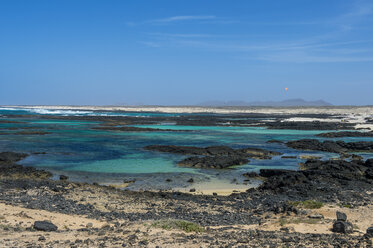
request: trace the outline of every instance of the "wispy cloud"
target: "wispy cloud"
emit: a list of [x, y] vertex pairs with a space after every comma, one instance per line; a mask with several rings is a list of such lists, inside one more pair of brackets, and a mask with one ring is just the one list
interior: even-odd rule
[[[373, 12], [373, 2], [369, 2], [362, 0], [358, 0], [352, 5], [348, 6], [349, 10], [327, 20], [312, 20], [294, 23], [290, 22], [262, 22], [256, 23], [238, 22], [242, 29], [246, 25], [257, 25], [255, 26], [270, 25], [274, 26], [283, 25], [315, 25], [316, 27], [311, 29], [309, 36], [302, 39], [297, 39], [295, 34], [291, 33], [294, 38], [291, 38], [285, 34], [273, 33], [275, 34], [266, 33], [270, 37], [249, 37], [252, 33], [235, 33], [230, 32], [226, 35], [222, 34], [192, 33], [162, 33], [156, 32], [150, 33], [146, 33], [149, 41], [141, 43], [151, 47], [173, 47], [178, 49], [185, 48], [202, 49], [205, 51], [231, 53], [235, 58], [237, 55], [259, 61], [294, 63], [326, 63], [349, 62], [373, 62], [373, 37], [370, 35], [360, 36], [360, 40], [352, 36], [353, 31], [364, 28]], [[187, 15], [183, 16], [175, 16], [147, 21], [146, 23], [157, 24], [162, 24], [175, 23], [185, 21], [197, 21], [200, 23], [215, 23], [225, 18], [218, 18], [212, 15]], [[318, 32], [312, 31], [319, 26], [322, 31]]]
[[279, 53], [275, 54], [272, 54], [260, 56], [255, 58], [255, 60], [260, 60], [268, 62], [303, 63], [335, 63], [358, 62], [373, 62], [373, 56], [364, 57], [360, 56], [359, 57], [355, 56], [347, 56], [349, 57], [343, 56], [321, 55], [312, 55], [305, 53]]
[[146, 46], [156, 48], [161, 47], [161, 45], [159, 43], [150, 41], [141, 41], [140, 43]]
[[182, 16], [174, 16], [161, 19], [157, 19], [149, 21], [147, 22], [152, 23], [168, 23], [184, 21], [192, 21], [209, 20], [216, 19], [216, 16], [210, 15], [186, 15]]
[[205, 38], [218, 37], [215, 35], [199, 33], [164, 33], [154, 32], [152, 33], [146, 33], [149, 35], [157, 37], [174, 38]]
[[366, 2], [356, 1], [352, 11], [349, 12], [341, 16], [342, 18], [361, 17], [373, 14], [373, 4], [370, 2]]

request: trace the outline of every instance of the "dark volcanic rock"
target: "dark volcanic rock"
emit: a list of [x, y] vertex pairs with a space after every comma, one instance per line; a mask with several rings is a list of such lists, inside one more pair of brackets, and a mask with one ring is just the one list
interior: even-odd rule
[[289, 187], [295, 186], [301, 184], [306, 185], [309, 183], [309, 179], [301, 172], [295, 171], [279, 170], [277, 173], [276, 170], [261, 170], [260, 175], [264, 177], [268, 177], [268, 180], [267, 180], [259, 187], [266, 190], [272, 190], [276, 191]]
[[144, 149], [149, 150], [163, 152], [180, 154], [189, 155], [200, 155], [211, 156], [218, 155], [225, 156], [232, 155], [236, 153], [235, 150], [229, 147], [225, 146], [216, 146], [203, 148], [199, 147], [185, 146], [161, 145], [150, 145], [145, 147], [144, 148]]
[[118, 127], [114, 126], [101, 126], [99, 127], [95, 127], [91, 129], [98, 130], [114, 131], [131, 132], [162, 132], [160, 131], [169, 132], [186, 132], [190, 130], [182, 130], [166, 129], [150, 128], [146, 128], [127, 126], [122, 126]]
[[195, 156], [197, 157], [190, 157], [183, 160], [178, 163], [179, 166], [181, 166], [199, 168], [204, 168], [223, 169], [231, 166], [238, 165], [242, 165], [248, 163], [249, 161], [248, 159], [240, 157], [221, 156], [209, 157], [211, 156], [201, 157]]
[[52, 174], [43, 170], [39, 170], [31, 167], [24, 167], [15, 163], [16, 162], [28, 156], [28, 155], [23, 153], [7, 152], [1, 152], [0, 155], [0, 177], [22, 177], [35, 178], [35, 179], [39, 178], [44, 179], [48, 178], [52, 176]]
[[317, 121], [308, 122], [306, 121], [301, 121], [297, 122], [293, 121], [281, 121], [283, 122], [277, 121], [279, 122], [270, 122], [266, 123], [266, 126], [270, 129], [280, 129], [301, 130], [340, 130], [338, 129], [353, 130], [354, 128], [354, 124], [348, 123], [323, 122]]
[[64, 181], [68, 179], [68, 176], [62, 175], [60, 175], [59, 178], [60, 180]]
[[52, 223], [48, 221], [35, 221], [33, 226], [36, 230], [49, 232], [53, 231], [57, 231], [57, 226]]
[[253, 172], [248, 172], [243, 174], [243, 176], [250, 178], [257, 177], [259, 176], [257, 172], [251, 171]]
[[143, 148], [147, 150], [188, 155], [199, 155], [197, 156], [189, 157], [179, 162], [178, 165], [182, 166], [198, 168], [208, 168], [221, 169], [236, 165], [240, 165], [248, 163], [250, 161], [246, 158], [265, 159], [271, 159], [271, 156], [280, 155], [281, 153], [269, 151], [262, 149], [254, 148], [250, 148], [234, 149], [227, 146], [196, 147], [188, 146], [159, 145], [158, 145], [150, 145]]
[[51, 132], [41, 131], [18, 131], [20, 132], [12, 133], [14, 135], [42, 135], [51, 134]]
[[373, 179], [373, 167], [368, 168], [365, 172], [365, 174], [366, 178], [371, 179]]
[[296, 171], [269, 169], [262, 169], [259, 174], [267, 179], [263, 183], [259, 188], [261, 190], [274, 192], [284, 194], [290, 197], [299, 196], [308, 199], [319, 199], [322, 201], [338, 198], [342, 201], [350, 204], [353, 198], [355, 204], [362, 205], [364, 199], [372, 198], [364, 192], [373, 186], [373, 180], [367, 176], [368, 170], [364, 162], [360, 161], [328, 160], [330, 161], [309, 160], [304, 163], [302, 170]]
[[263, 177], [269, 177], [282, 175], [294, 172], [294, 171], [287, 170], [283, 169], [261, 169], [259, 175]]
[[283, 156], [280, 158], [285, 159], [295, 159], [298, 157], [296, 156]]
[[370, 238], [373, 238], [373, 227], [369, 227], [366, 231], [366, 236]]
[[368, 167], [373, 167], [373, 159], [367, 159], [365, 162], [365, 166]]
[[351, 223], [343, 221], [336, 221], [333, 225], [332, 231], [335, 232], [339, 233], [343, 233], [347, 234], [348, 233], [352, 233], [353, 231], [353, 227]]
[[199, 147], [185, 146], [163, 145], [150, 145], [143, 148], [145, 149], [155, 151], [172, 153], [188, 155], [192, 155], [215, 156], [237, 156], [250, 157], [261, 158], [266, 159], [271, 157], [269, 156], [281, 155], [281, 153], [269, 151], [263, 149], [253, 148], [234, 149], [227, 146], [223, 146]]
[[322, 142], [318, 140], [314, 139], [301, 139], [303, 140], [291, 141], [286, 143], [287, 146], [295, 149], [306, 150], [313, 150], [329, 152], [337, 153], [341, 153], [361, 151], [373, 152], [373, 142], [363, 141], [358, 142], [330, 141], [326, 141]]
[[285, 142], [278, 140], [269, 140], [265, 143], [275, 143], [282, 144]]
[[347, 221], [347, 215], [345, 213], [337, 211], [336, 214], [337, 220], [340, 221]]
[[343, 131], [339, 132], [334, 132], [322, 133], [315, 136], [330, 138], [347, 137], [373, 137], [373, 131], [367, 132], [358, 132], [346, 131]]
[[23, 153], [9, 152], [1, 152], [0, 155], [0, 162], [16, 162], [28, 156], [28, 155]]

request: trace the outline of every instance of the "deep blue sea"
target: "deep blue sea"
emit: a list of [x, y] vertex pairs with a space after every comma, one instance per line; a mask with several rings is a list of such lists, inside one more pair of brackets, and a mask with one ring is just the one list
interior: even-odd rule
[[[153, 127], [165, 129], [190, 130], [186, 132], [122, 132], [98, 130], [91, 130], [98, 122], [91, 121], [55, 120], [27, 118], [27, 115], [67, 115], [136, 116], [142, 118], [156, 116], [174, 116], [180, 114], [165, 113], [103, 112], [63, 110], [0, 108], [0, 120], [17, 120], [25, 123], [0, 123], [0, 151], [17, 151], [31, 153], [46, 153], [31, 155], [21, 163], [25, 165], [48, 169], [58, 174], [77, 175], [88, 178], [88, 175], [94, 175], [103, 181], [111, 176], [115, 178], [119, 175], [151, 177], [151, 175], [192, 175], [208, 176], [215, 175], [231, 178], [249, 171], [256, 171], [262, 168], [281, 168], [298, 170], [301, 159], [283, 159], [279, 156], [269, 160], [251, 160], [248, 164], [237, 167], [231, 170], [220, 171], [186, 168], [177, 166], [177, 162], [186, 156], [148, 151], [142, 148], [153, 144], [201, 146], [226, 145], [234, 148], [251, 147], [263, 148], [274, 151], [279, 151], [287, 155], [313, 154], [328, 158], [337, 155], [320, 152], [305, 152], [291, 149], [282, 144], [273, 143], [269, 144], [265, 142], [273, 139], [287, 141], [308, 138], [318, 138], [313, 136], [323, 131], [274, 130], [261, 127], [199, 126], [153, 125], [139, 126], [140, 127]], [[7, 130], [8, 127], [15, 128], [20, 127], [37, 127], [31, 131], [38, 130], [52, 133], [45, 135], [11, 135], [15, 130]], [[345, 141], [372, 140], [372, 138], [344, 138]], [[26, 115], [21, 119], [12, 119], [10, 115]], [[7, 118], [1, 117], [7, 114]]]

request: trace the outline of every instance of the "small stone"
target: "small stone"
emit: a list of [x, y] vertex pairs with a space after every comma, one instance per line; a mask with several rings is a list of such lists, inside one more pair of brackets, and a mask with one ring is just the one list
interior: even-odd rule
[[92, 228], [93, 226], [93, 224], [91, 223], [87, 223], [86, 226], [86, 228]]
[[309, 215], [308, 218], [315, 219], [322, 219], [325, 217], [321, 214], [316, 213], [316, 214]]
[[244, 173], [243, 176], [251, 178], [254, 177], [258, 177], [259, 176], [258, 173], [257, 173], [253, 171], [252, 172]]
[[347, 215], [345, 213], [337, 211], [336, 213], [337, 219], [337, 221], [347, 221]]
[[137, 244], [144, 246], [144, 245], [148, 245], [149, 242], [147, 240], [143, 240], [141, 241]]
[[48, 221], [35, 221], [34, 224], [34, 229], [41, 231], [46, 231], [48, 232], [53, 231], [57, 231], [57, 226], [52, 223]]
[[186, 182], [193, 183], [195, 181], [193, 180], [195, 179], [191, 178]]
[[212, 196], [216, 196], [219, 195], [215, 192], [211, 193], [214, 195]]
[[366, 236], [370, 238], [373, 238], [373, 226], [371, 227], [369, 227], [366, 232]]
[[166, 178], [166, 182], [172, 182], [172, 180], [168, 178], [167, 180]]
[[43, 236], [40, 236], [38, 239], [38, 241], [45, 241], [47, 239]]
[[60, 175], [59, 179], [62, 181], [66, 181], [68, 178], [68, 176], [62, 175]]
[[196, 190], [197, 189], [193, 188], [188, 191], [190, 192], [196, 192]]

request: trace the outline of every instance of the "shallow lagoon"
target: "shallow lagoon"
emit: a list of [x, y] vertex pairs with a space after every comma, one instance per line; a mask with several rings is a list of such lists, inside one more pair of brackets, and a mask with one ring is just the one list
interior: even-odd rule
[[[299, 151], [288, 148], [282, 144], [273, 143], [269, 144], [265, 142], [273, 139], [285, 141], [316, 137], [314, 135], [325, 131], [278, 130], [259, 127], [201, 126], [179, 126], [167, 124], [153, 125], [137, 125], [137, 127], [147, 127], [176, 130], [187, 130], [176, 132], [122, 132], [90, 129], [99, 123], [92, 121], [29, 119], [25, 118], [21, 119], [14, 119], [25, 123], [0, 123], [1, 133], [0, 150], [4, 151], [8, 150], [32, 153], [46, 153], [44, 154], [35, 154], [25, 159], [21, 164], [42, 168], [46, 168], [58, 174], [66, 174], [73, 175], [77, 180], [87, 178], [88, 175], [102, 182], [123, 180], [123, 176], [141, 178], [157, 178], [156, 173], [162, 178], [180, 175], [194, 175], [201, 180], [208, 178], [232, 179], [237, 178], [243, 181], [241, 176], [244, 172], [258, 170], [262, 168], [273, 168], [298, 169], [298, 163], [303, 161], [299, 159], [281, 159], [279, 155], [271, 160], [255, 160], [251, 159], [250, 163], [227, 170], [219, 171], [178, 167], [176, 163], [186, 156], [148, 151], [142, 148], [153, 144], [201, 146], [226, 145], [234, 148], [255, 147], [281, 152], [285, 155], [316, 154], [328, 158], [336, 155], [320, 152], [307, 152]], [[38, 128], [32, 131], [37, 130], [51, 132], [46, 135], [6, 135], [15, 131], [6, 128], [26, 127]], [[9, 115], [27, 112], [30, 115], [39, 114], [22, 110], [3, 110], [0, 113]], [[346, 141], [371, 140], [366, 138], [345, 138]], [[128, 113], [134, 116], [150, 116], [146, 113]], [[117, 113], [99, 112], [94, 112], [95, 115], [104, 114], [108, 115]], [[172, 115], [159, 113], [157, 115]]]

